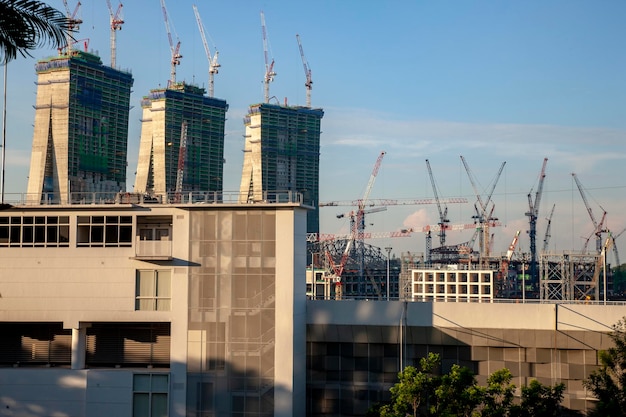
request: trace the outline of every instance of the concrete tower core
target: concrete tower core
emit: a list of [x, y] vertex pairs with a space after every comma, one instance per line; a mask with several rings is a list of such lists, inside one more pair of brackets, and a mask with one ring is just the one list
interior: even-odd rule
[[321, 122], [324, 110], [305, 107], [290, 107], [263, 103], [250, 106], [248, 115], [244, 119], [245, 131], [244, 157], [240, 193], [241, 202], [259, 202], [266, 199], [264, 192], [289, 191], [302, 193], [304, 203], [316, 208], [308, 212], [307, 221], [307, 233], [319, 233], [319, 165]]
[[225, 100], [207, 97], [204, 89], [182, 83], [173, 83], [170, 87], [151, 90], [149, 95], [143, 98], [141, 104], [143, 111], [140, 144], [134, 192], [161, 195], [176, 192], [176, 187], [183, 121], [186, 121], [186, 142], [183, 172], [182, 191], [187, 192], [213, 191], [221, 192], [223, 184], [224, 144], [225, 116], [228, 106]]
[[105, 66], [98, 56], [73, 49], [70, 54], [45, 59], [36, 63], [37, 79], [37, 94], [31, 162], [27, 192], [29, 203], [36, 203], [51, 199], [63, 202], [70, 200], [72, 193], [115, 193], [126, 189], [128, 126], [130, 95], [133, 79], [131, 74]]

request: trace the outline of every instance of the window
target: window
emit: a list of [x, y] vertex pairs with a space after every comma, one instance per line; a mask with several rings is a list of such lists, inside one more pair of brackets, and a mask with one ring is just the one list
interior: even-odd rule
[[13, 216], [11, 217], [0, 217], [0, 246], [17, 247], [69, 247], [69, 216]]
[[171, 306], [171, 270], [138, 270], [136, 277], [136, 297], [135, 310], [160, 311], [169, 311]]
[[132, 216], [78, 216], [77, 221], [77, 247], [132, 247]]
[[168, 416], [168, 404], [169, 378], [169, 374], [133, 374], [133, 417], [164, 417]]

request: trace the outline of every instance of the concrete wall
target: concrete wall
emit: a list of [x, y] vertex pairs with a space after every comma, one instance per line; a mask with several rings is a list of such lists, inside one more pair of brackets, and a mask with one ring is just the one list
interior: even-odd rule
[[89, 417], [132, 416], [132, 382], [133, 370], [118, 370], [112, 371], [100, 370], [36, 369], [0, 368], [0, 416], [27, 417], [45, 417], [49, 416], [62, 417], [89, 416]]
[[608, 335], [612, 326], [626, 314], [625, 306], [609, 305], [559, 304], [444, 303], [364, 301], [326, 301], [308, 300], [307, 305], [307, 348], [308, 355], [307, 416], [360, 415], [373, 404], [390, 398], [389, 389], [396, 381], [397, 372], [404, 366], [418, 364], [420, 358], [431, 352], [440, 353], [444, 370], [456, 363], [469, 368], [476, 374], [479, 383], [484, 384], [488, 375], [499, 369], [508, 368], [514, 376], [513, 382], [518, 388], [534, 379], [550, 385], [564, 381], [566, 388], [563, 405], [572, 409], [585, 411], [594, 405], [582, 383], [592, 371], [598, 368], [597, 351], [611, 347], [612, 342]]

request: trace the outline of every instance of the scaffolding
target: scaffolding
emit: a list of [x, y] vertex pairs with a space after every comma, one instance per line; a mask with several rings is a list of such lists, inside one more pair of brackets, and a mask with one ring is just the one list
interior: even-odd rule
[[144, 113], [142, 121], [142, 134], [135, 191], [146, 192], [157, 194], [172, 193], [176, 190], [182, 125], [187, 122], [187, 140], [181, 192], [223, 191], [224, 142], [226, 113], [229, 107], [226, 101], [206, 96], [203, 88], [180, 82], [171, 84], [168, 88], [154, 89], [141, 102]]
[[130, 96], [133, 79], [131, 74], [105, 66], [97, 55], [76, 50], [70, 55], [63, 55], [42, 60], [37, 63], [37, 97], [33, 149], [46, 150], [42, 159], [31, 163], [28, 192], [34, 198], [39, 193], [57, 193], [64, 196], [73, 192], [117, 192], [126, 188], [127, 155]]
[[600, 286], [598, 280], [598, 262], [601, 256], [598, 252], [593, 254], [579, 253], [564, 253], [556, 254], [543, 252], [540, 256], [540, 296], [542, 300], [555, 300], [559, 301], [572, 300], [599, 300], [600, 294]]

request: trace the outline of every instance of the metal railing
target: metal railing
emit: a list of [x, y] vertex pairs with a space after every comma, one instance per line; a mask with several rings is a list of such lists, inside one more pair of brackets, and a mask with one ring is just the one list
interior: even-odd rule
[[5, 194], [4, 200], [5, 204], [16, 206], [79, 205], [133, 204], [137, 205], [152, 204], [184, 205], [195, 204], [304, 204], [302, 193], [292, 191], [265, 191], [258, 196], [252, 197], [245, 193], [221, 191], [194, 191], [180, 193], [170, 192], [162, 194], [118, 192], [75, 192], [67, 194], [51, 193], [31, 194], [25, 193]]

